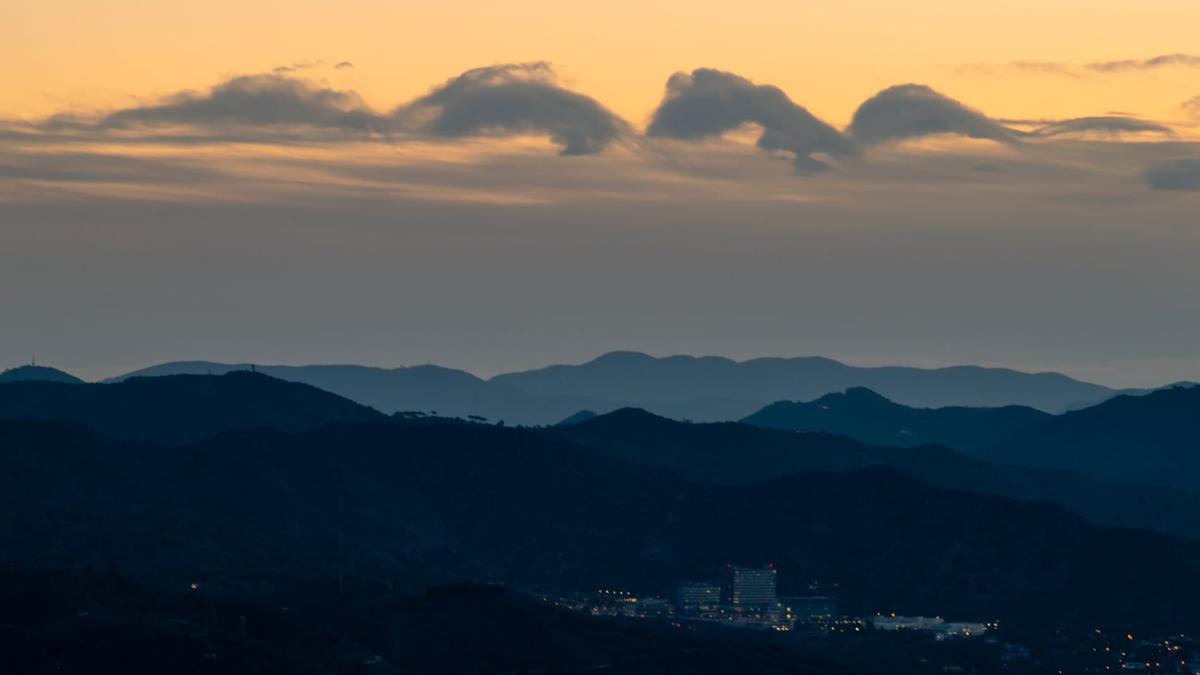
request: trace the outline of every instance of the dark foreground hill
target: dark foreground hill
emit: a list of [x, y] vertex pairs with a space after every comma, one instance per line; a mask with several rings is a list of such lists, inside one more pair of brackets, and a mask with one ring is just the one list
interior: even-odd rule
[[1200, 386], [1181, 386], [1156, 391], [1140, 396], [1120, 396], [1093, 407], [1055, 417], [984, 449], [980, 456], [999, 462], [1074, 472], [1106, 480], [1200, 490]]
[[1197, 544], [1141, 531], [1097, 527], [1057, 506], [936, 488], [889, 470], [805, 474], [730, 487], [693, 482], [666, 470], [606, 458], [538, 432], [462, 425], [406, 427], [389, 424], [338, 426], [297, 434], [251, 430], [172, 449], [104, 440], [74, 428], [9, 422], [0, 426], [0, 553], [12, 562], [49, 568], [89, 565], [119, 570], [162, 587], [215, 584], [254, 589], [270, 578], [325, 579], [347, 571], [363, 576], [401, 572], [434, 580], [474, 579], [554, 592], [616, 587], [666, 596], [677, 579], [714, 577], [726, 562], [778, 565], [782, 594], [800, 593], [813, 579], [837, 586], [847, 612], [866, 613], [882, 610], [977, 619], [995, 618], [1026, 627], [1125, 625], [1184, 630], [1200, 629], [1200, 553]]
[[[878, 466], [891, 466], [931, 484], [1031, 500], [1054, 501], [1103, 524], [1142, 527], [1200, 538], [1200, 493], [1181, 489], [1155, 489], [1117, 485], [1065, 473], [986, 463], [942, 447], [928, 446], [901, 450], [863, 444], [827, 434], [793, 433], [732, 423], [688, 425], [631, 409], [545, 431], [627, 461], [664, 466], [708, 482], [748, 482], [813, 471], [843, 472]], [[59, 421], [83, 425], [112, 437], [162, 443], [188, 442], [239, 429], [265, 428], [299, 432], [334, 423], [373, 422], [426, 426], [472, 423], [414, 414], [398, 415], [392, 418], [325, 391], [247, 371], [235, 371], [222, 375], [134, 378], [117, 383], [78, 385], [34, 381], [0, 384], [0, 419]]]
[[0, 420], [38, 420], [76, 423], [119, 438], [174, 443], [198, 439], [229, 430], [260, 427], [294, 431], [311, 429], [328, 423], [378, 421], [386, 418], [382, 414], [348, 400], [310, 386], [288, 382], [245, 371], [219, 376], [176, 376], [156, 378], [134, 378], [113, 384], [75, 384], [40, 381], [23, 381], [0, 384]]
[[72, 384], [78, 384], [84, 381], [64, 371], [49, 367], [29, 365], [12, 368], [0, 373], [0, 383], [32, 381], [58, 382]]
[[845, 472], [871, 467], [890, 467], [934, 485], [1012, 497], [1018, 499], [1056, 502], [1102, 524], [1147, 528], [1200, 538], [1200, 491], [1134, 486], [1070, 473], [987, 462], [939, 445], [904, 448], [871, 446], [845, 437], [821, 433], [780, 431], [735, 423], [688, 424], [660, 417], [640, 410], [626, 409], [571, 425], [550, 429], [548, 433], [623, 460], [667, 467], [700, 480], [722, 483], [748, 483], [815, 471]]
[[994, 443], [1050, 418], [1050, 414], [1026, 406], [1008, 406], [996, 408], [945, 407], [941, 408], [915, 408], [898, 404], [866, 388], [852, 388], [840, 393], [829, 394], [808, 402], [783, 401], [774, 403], [743, 419], [743, 423], [762, 427], [795, 431], [825, 432], [850, 437], [868, 444], [909, 447], [936, 444], [967, 450]]
[[837, 675], [849, 671], [803, 653], [792, 643], [767, 634], [697, 635], [671, 628], [600, 620], [561, 610], [503, 588], [475, 585], [453, 585], [416, 592], [396, 591], [391, 581], [350, 579], [339, 595], [332, 584], [293, 584], [257, 600], [230, 597], [216, 588], [152, 593], [121, 576], [103, 571], [41, 571], [0, 568], [0, 661], [8, 673], [61, 673], [65, 675], [143, 675], [207, 673], [225, 675], [325, 675], [333, 673], [465, 675], [470, 674], [605, 672], [653, 675], [743, 675]]

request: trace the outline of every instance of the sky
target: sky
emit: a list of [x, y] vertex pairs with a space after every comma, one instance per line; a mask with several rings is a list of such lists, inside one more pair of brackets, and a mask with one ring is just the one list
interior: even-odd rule
[[51, 1], [0, 5], [0, 317], [0, 367], [39, 360], [93, 379], [175, 359], [399, 366], [433, 362], [482, 374], [584, 360], [614, 349], [751, 357], [819, 354], [858, 364], [980, 364], [1058, 371], [1115, 386], [1146, 386], [1200, 377], [1200, 9], [1195, 1], [842, 2], [606, 2], [602, 7], [558, 2], [149, 2]]

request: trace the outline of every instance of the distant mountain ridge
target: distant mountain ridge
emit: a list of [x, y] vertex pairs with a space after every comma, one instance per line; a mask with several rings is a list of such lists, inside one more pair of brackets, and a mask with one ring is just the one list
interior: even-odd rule
[[831, 393], [809, 402], [795, 402], [783, 401], [774, 403], [743, 419], [743, 423], [762, 427], [798, 431], [824, 432], [847, 436], [869, 444], [910, 447], [931, 444], [941, 444], [961, 450], [969, 450], [994, 443], [1051, 418], [1050, 414], [1026, 406], [1008, 406], [993, 408], [950, 407], [934, 408], [916, 408], [898, 404], [868, 389], [859, 387], [839, 393]]
[[[901, 367], [862, 368], [819, 357], [763, 358], [740, 362], [720, 357], [675, 356], [660, 358], [634, 352], [612, 352], [580, 365], [558, 365], [483, 379], [466, 372], [432, 365], [389, 369], [350, 365], [256, 366], [258, 371], [278, 378], [313, 385], [389, 413], [410, 409], [462, 417], [473, 415], [520, 424], [553, 424], [583, 409], [603, 414], [625, 407], [635, 407], [673, 418], [703, 421], [739, 420], [774, 402], [784, 400], [806, 400], [855, 387], [866, 387], [900, 404], [921, 407], [966, 406], [987, 408], [1019, 404], [1054, 413], [1085, 401], [1101, 401], [1113, 395], [1114, 390], [1054, 373], [1025, 373], [1014, 370], [966, 366], [932, 369]], [[118, 377], [219, 373], [250, 368], [250, 364], [227, 364], [197, 361], [167, 363]]]
[[388, 413], [415, 411], [465, 418], [472, 415], [485, 416], [488, 420], [532, 424], [551, 423], [588, 406], [565, 401], [538, 402], [523, 392], [489, 382], [464, 371], [432, 365], [392, 368], [384, 368], [354, 365], [316, 365], [294, 366], [284, 365], [230, 364], [202, 361], [169, 362], [110, 379], [117, 382], [132, 377], [153, 377], [176, 374], [219, 374], [250, 370], [279, 379], [313, 386]]
[[762, 358], [740, 361], [719, 357], [674, 356], [658, 358], [635, 352], [611, 352], [585, 364], [552, 366], [542, 369], [496, 376], [491, 380], [539, 396], [586, 396], [619, 400], [636, 390], [643, 399], [667, 403], [680, 402], [707, 396], [766, 403], [781, 400], [803, 400], [854, 387], [866, 387], [904, 405], [931, 407], [952, 405], [990, 407], [1018, 404], [1053, 412], [1080, 400], [1099, 400], [1111, 394], [1111, 388], [1079, 381], [1057, 373], [1025, 373], [1009, 369], [963, 366], [929, 369], [906, 367], [855, 367], [824, 357]]

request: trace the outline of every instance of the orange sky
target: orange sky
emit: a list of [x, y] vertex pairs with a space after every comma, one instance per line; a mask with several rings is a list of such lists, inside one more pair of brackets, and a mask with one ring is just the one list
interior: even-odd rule
[[[737, 356], [821, 354], [861, 363], [977, 363], [1060, 370], [1112, 384], [1143, 386], [1200, 377], [1199, 231], [1200, 123], [1181, 104], [1200, 96], [1200, 0], [850, 0], [816, 3], [793, 0], [609, 0], [605, 2], [330, 0], [7, 0], [0, 10], [0, 315], [23, 318], [0, 337], [0, 368], [37, 356], [82, 374], [97, 377], [176, 358], [271, 362], [441, 363], [484, 373], [587, 359], [611, 349]], [[226, 118], [105, 128], [102, 116], [76, 116], [77, 127], [22, 123], [57, 113], [135, 108], [184, 89], [206, 91], [232, 77], [317, 61], [325, 65], [292, 75], [305, 87], [354, 91], [402, 132], [393, 139], [343, 125], [232, 124]], [[699, 142], [685, 134], [642, 134], [672, 72], [718, 68], [782, 90], [817, 116], [843, 130], [858, 106], [888, 86], [918, 82], [940, 92], [931, 133], [901, 114], [885, 118], [881, 137], [830, 130], [784, 104], [785, 130], [715, 127]], [[627, 128], [585, 100], [579, 120], [586, 156], [558, 156], [572, 147], [544, 120], [434, 131], [432, 126], [400, 125], [388, 112], [473, 67], [551, 61], [563, 88], [592, 97], [636, 127], [611, 139], [603, 130]], [[1008, 134], [1000, 125], [1118, 113], [1166, 124], [1130, 134], [1094, 126], [1095, 132]], [[1088, 65], [1173, 55], [1183, 64], [1101, 70]]]
[[571, 87], [596, 98], [639, 125], [649, 116], [671, 71], [714, 66], [782, 87], [793, 99], [835, 123], [844, 123], [860, 101], [887, 85], [911, 81], [927, 83], [996, 117], [1066, 117], [1118, 110], [1165, 120], [1181, 118], [1180, 103], [1200, 93], [1200, 69], [1170, 68], [1117, 75], [1074, 77], [1001, 71], [999, 75], [960, 68], [965, 64], [1002, 64], [1018, 60], [1076, 64], [1200, 50], [1200, 4], [1194, 0], [1144, 0], [1133, 7], [1127, 0], [1060, 0], [1051, 8], [1036, 0], [983, 3], [948, 0], [809, 2], [778, 0], [734, 3], [697, 0], [686, 4], [653, 0], [568, 3], [537, 0], [422, 3], [373, 0], [324, 1], [308, 0], [212, 0], [202, 3], [151, 2], [143, 0], [47, 0], [5, 3], [0, 12], [0, 59], [7, 83], [0, 95], [0, 115], [34, 117], [66, 108], [112, 107], [186, 88], [203, 88], [230, 74], [266, 71], [283, 63], [351, 60], [357, 68], [327, 74], [335, 85], [360, 91], [377, 107], [393, 106], [468, 68], [503, 61], [550, 60], [557, 65]]

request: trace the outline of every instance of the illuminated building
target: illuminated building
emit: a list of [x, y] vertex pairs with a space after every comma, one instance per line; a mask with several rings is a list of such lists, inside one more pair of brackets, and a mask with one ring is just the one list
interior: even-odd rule
[[776, 571], [773, 565], [762, 567], [742, 567], [731, 565], [726, 567], [722, 585], [722, 603], [729, 606], [737, 613], [751, 613], [777, 610], [779, 605], [777, 594]]

